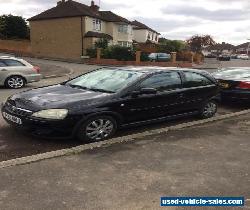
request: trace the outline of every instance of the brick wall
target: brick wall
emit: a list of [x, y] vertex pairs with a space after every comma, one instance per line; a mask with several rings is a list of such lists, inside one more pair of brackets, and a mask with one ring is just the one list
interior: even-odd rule
[[31, 54], [31, 45], [29, 40], [1, 40], [0, 38], [0, 51], [9, 52], [18, 53], [27, 54]]
[[111, 65], [118, 66], [128, 65], [139, 66], [152, 66], [169, 67], [177, 67], [188, 68], [192, 67], [192, 63], [188, 62], [178, 62], [174, 63], [170, 62], [144, 62], [136, 63], [136, 61], [120, 61], [113, 59], [99, 59], [101, 60], [94, 59], [90, 59], [86, 61], [86, 63], [91, 64]]

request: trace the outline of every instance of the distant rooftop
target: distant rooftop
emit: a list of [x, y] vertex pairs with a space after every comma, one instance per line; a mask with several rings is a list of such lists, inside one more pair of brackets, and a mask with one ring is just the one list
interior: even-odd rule
[[145, 29], [152, 31], [158, 34], [161, 34], [159, 33], [153, 29], [142, 23], [136, 20], [132, 21], [131, 24], [135, 26], [134, 29], [134, 30], [138, 30]]

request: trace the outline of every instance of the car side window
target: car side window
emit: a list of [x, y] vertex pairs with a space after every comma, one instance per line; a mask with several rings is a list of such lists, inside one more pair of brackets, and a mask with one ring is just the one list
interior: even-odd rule
[[153, 75], [150, 77], [141, 82], [141, 83], [139, 86], [140, 89], [145, 88], [155, 88], [156, 90], [161, 92], [174, 89], [181, 88], [182, 84], [180, 76], [178, 72], [167, 72], [165, 73], [161, 73]]
[[188, 88], [191, 87], [195, 87], [211, 85], [214, 83], [204, 76], [197, 73], [191, 72], [184, 72], [185, 79], [184, 86], [184, 87]]
[[7, 66], [24, 66], [24, 64], [16, 60], [8, 59], [7, 59], [4, 61]]
[[5, 67], [6, 65], [3, 60], [0, 60], [0, 67]]

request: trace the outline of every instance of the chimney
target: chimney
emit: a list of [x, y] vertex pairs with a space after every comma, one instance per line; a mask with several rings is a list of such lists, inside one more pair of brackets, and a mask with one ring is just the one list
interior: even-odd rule
[[92, 0], [91, 3], [90, 9], [94, 12], [98, 12], [99, 10], [99, 6], [95, 5], [95, 2]]
[[57, 6], [62, 4], [65, 3], [65, 0], [62, 0], [57, 2]]

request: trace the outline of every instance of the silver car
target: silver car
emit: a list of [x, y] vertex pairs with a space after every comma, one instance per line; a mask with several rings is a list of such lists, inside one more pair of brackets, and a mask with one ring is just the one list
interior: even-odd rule
[[36, 82], [40, 80], [41, 79], [40, 68], [32, 65], [26, 61], [25, 60], [13, 57], [5, 56], [0, 56], [0, 86], [4, 86], [8, 88], [11, 88], [16, 89], [24, 87], [27, 83]]

